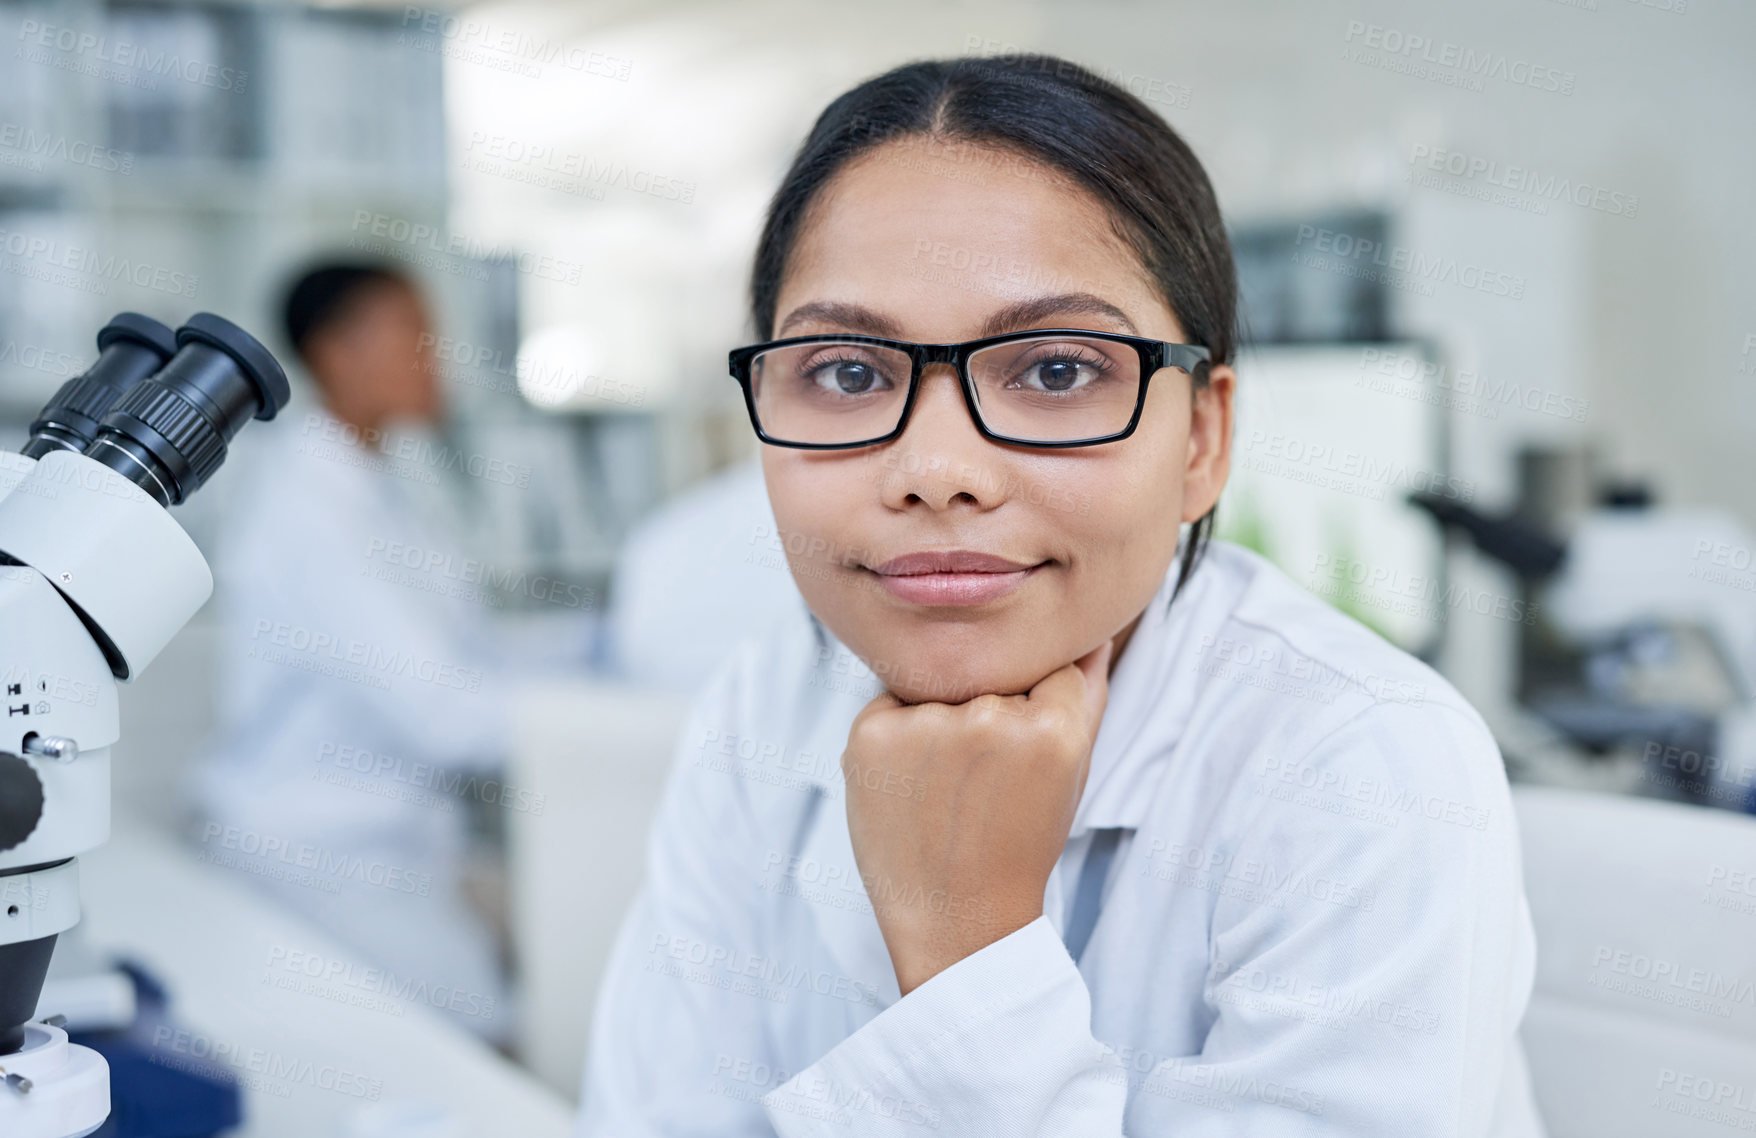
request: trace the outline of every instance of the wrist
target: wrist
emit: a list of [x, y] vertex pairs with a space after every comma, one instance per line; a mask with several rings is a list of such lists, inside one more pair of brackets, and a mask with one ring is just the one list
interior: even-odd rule
[[1044, 915], [1040, 894], [1034, 904], [1010, 905], [1000, 909], [925, 922], [911, 928], [883, 929], [900, 992], [904, 996], [953, 965], [1025, 927]]

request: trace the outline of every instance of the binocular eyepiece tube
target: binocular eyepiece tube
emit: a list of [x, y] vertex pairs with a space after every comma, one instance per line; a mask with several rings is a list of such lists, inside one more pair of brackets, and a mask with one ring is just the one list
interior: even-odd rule
[[65, 384], [32, 424], [23, 454], [37, 459], [55, 449], [74, 449], [121, 474], [166, 507], [179, 504], [206, 482], [224, 460], [229, 442], [249, 419], [271, 420], [287, 403], [291, 394], [284, 371], [261, 343], [233, 323], [211, 313], [198, 313], [174, 333], [160, 322], [136, 313], [121, 313], [98, 333], [99, 358], [86, 372]]
[[167, 325], [134, 312], [117, 314], [97, 335], [99, 358], [85, 373], [66, 382], [29, 426], [30, 439], [20, 452], [36, 460], [58, 448], [82, 452], [98, 434], [103, 418], [122, 395], [140, 381], [158, 371], [176, 352], [175, 334]]

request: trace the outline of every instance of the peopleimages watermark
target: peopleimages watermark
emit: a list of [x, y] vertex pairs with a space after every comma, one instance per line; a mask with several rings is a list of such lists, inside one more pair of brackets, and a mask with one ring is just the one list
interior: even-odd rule
[[1305, 585], [1310, 591], [1335, 603], [1351, 602], [1438, 622], [1444, 621], [1453, 609], [1530, 625], [1537, 623], [1541, 603], [1454, 583], [1442, 585], [1439, 575], [1410, 573], [1398, 567], [1324, 553], [1316, 555]]
[[[1493, 810], [1381, 779], [1360, 776], [1350, 771], [1269, 755], [1262, 758], [1258, 771], [1258, 793], [1396, 828], [1402, 817], [1418, 816], [1475, 831], [1488, 830]], [[1307, 800], [1296, 793], [1301, 790], [1316, 796], [1316, 800]], [[1283, 788], [1293, 793], [1289, 796], [1275, 792]]]
[[0, 687], [7, 696], [16, 697], [23, 695], [23, 689], [29, 687], [58, 705], [75, 704], [90, 708], [97, 708], [100, 690], [98, 685], [64, 674], [39, 669], [34, 671], [18, 663], [12, 663], [0, 670]]
[[1100, 1054], [1106, 1064], [1113, 1059], [1117, 1065], [1106, 1072], [1106, 1077], [1133, 1090], [1231, 1113], [1238, 1102], [1249, 1100], [1283, 1107], [1320, 1117], [1324, 1113], [1325, 1097], [1317, 1092], [1273, 1079], [1237, 1066], [1203, 1063], [1198, 1056], [1167, 1056], [1133, 1045], [1116, 1046], [1099, 1040]]
[[1731, 1018], [1735, 1004], [1756, 1008], [1756, 985], [1749, 980], [1706, 969], [1685, 966], [1673, 960], [1600, 944], [1593, 951], [1592, 970], [1585, 979], [1589, 986], [1720, 1018]]
[[[782, 896], [791, 896], [829, 907], [878, 915], [899, 910], [927, 911], [954, 919], [985, 920], [992, 908], [991, 899], [980, 895], [962, 895], [940, 889], [929, 890], [917, 883], [899, 883], [882, 874], [866, 874], [839, 864], [821, 861], [813, 857], [769, 849], [764, 864], [765, 880], [757, 884], [759, 889]], [[781, 880], [768, 880], [768, 876], [778, 874]]]
[[299, 453], [336, 460], [356, 455], [364, 465], [431, 484], [437, 481], [437, 471], [451, 470], [486, 481], [523, 488], [529, 486], [533, 471], [531, 466], [439, 444], [426, 437], [414, 434], [392, 435], [374, 426], [364, 428], [312, 411], [304, 421]]
[[1716, 862], [1710, 866], [1701, 899], [1702, 904], [1719, 909], [1735, 911], [1756, 917], [1756, 868], [1735, 867]]
[[943, 284], [982, 295], [1011, 299], [1024, 295], [1081, 292], [1101, 293], [1104, 289], [1092, 278], [1079, 278], [1018, 257], [919, 237], [913, 243], [909, 276], [924, 283]]
[[940, 1108], [895, 1094], [843, 1083], [815, 1072], [799, 1085], [769, 1096], [770, 1089], [787, 1087], [797, 1076], [766, 1062], [719, 1053], [716, 1057], [708, 1092], [741, 1101], [759, 1102], [768, 1110], [794, 1114], [847, 1127], [855, 1124], [850, 1110], [858, 1110], [893, 1123], [905, 1123], [937, 1130], [943, 1118]]
[[[886, 689], [894, 691], [901, 686], [915, 692], [925, 692], [915, 702], [931, 701], [961, 704], [978, 697], [969, 693], [968, 679], [902, 661], [866, 660], [844, 648], [834, 649], [819, 645], [806, 685], [870, 700]], [[991, 704], [993, 710], [1001, 714], [1032, 720], [1038, 719], [1042, 712], [1040, 704], [1030, 702], [1021, 695], [1002, 696], [996, 695]], [[873, 587], [882, 589], [882, 585], [855, 584], [859, 588]]]
[[692, 205], [699, 183], [635, 167], [622, 160], [606, 159], [496, 133], [473, 131], [465, 148], [464, 168], [578, 196], [603, 198], [603, 189], [620, 187], [638, 194]]
[[230, 1066], [237, 1081], [254, 1091], [282, 1098], [290, 1097], [293, 1084], [374, 1101], [382, 1097], [383, 1081], [331, 1063], [319, 1063], [258, 1047], [242, 1047], [200, 1032], [193, 1032], [162, 1024], [154, 1029], [148, 1061], [160, 1066], [206, 1075], [208, 1063]]
[[366, 210], [356, 210], [346, 247], [484, 281], [489, 276], [482, 261], [510, 261], [519, 272], [533, 278], [575, 285], [584, 280], [585, 266], [580, 262], [522, 250], [512, 245], [487, 243], [467, 236], [445, 232], [442, 226]]
[[15, 51], [16, 58], [156, 91], [159, 79], [166, 78], [234, 93], [245, 91], [250, 74], [246, 71], [195, 58], [187, 58], [172, 50], [143, 46], [72, 28], [26, 19], [21, 22], [18, 39], [24, 46]]
[[240, 870], [258, 876], [319, 889], [323, 892], [339, 893], [344, 881], [425, 897], [432, 894], [432, 875], [299, 841], [211, 820], [203, 825], [200, 836], [203, 848], [196, 853], [199, 861]]
[[1742, 809], [1756, 794], [1756, 761], [1748, 759], [1736, 763], [1728, 762], [1720, 756], [1649, 740], [1643, 755], [1642, 781], [1667, 789], [1693, 792], [1722, 803], [1732, 809]]
[[1453, 372], [1438, 360], [1377, 348], [1363, 348], [1360, 360], [1361, 374], [1355, 385], [1375, 392], [1443, 406], [1452, 411], [1477, 414], [1486, 419], [1498, 419], [1501, 408], [1514, 407], [1533, 413], [1585, 423], [1591, 402], [1587, 399], [1502, 379], [1490, 379], [1475, 371], [1460, 370]]
[[497, 1011], [497, 998], [411, 977], [400, 977], [390, 970], [329, 957], [310, 951], [279, 945], [270, 947], [263, 981], [268, 986], [401, 1016], [407, 1004], [424, 1004], [439, 1010], [489, 1020]]
[[1410, 464], [1400, 459], [1385, 459], [1323, 440], [1308, 439], [1286, 433], [1252, 429], [1235, 455], [1238, 467], [1374, 501], [1384, 501], [1386, 488], [1432, 494], [1446, 499], [1467, 502], [1474, 500], [1476, 488], [1472, 481]]
[[360, 782], [374, 784], [380, 791], [402, 786], [417, 792], [433, 792], [448, 812], [456, 800], [469, 800], [515, 812], [541, 816], [546, 808], [547, 794], [511, 784], [496, 778], [486, 778], [442, 765], [407, 759], [401, 756], [344, 743], [325, 741], [319, 744], [316, 760], [320, 775], [345, 774], [362, 776]]
[[1704, 1075], [1681, 1072], [1665, 1066], [1660, 1071], [1656, 1088], [1662, 1093], [1649, 1104], [1653, 1109], [1715, 1123], [1735, 1130], [1756, 1131], [1756, 1086], [1739, 1084]]
[[108, 173], [130, 174], [136, 158], [130, 152], [51, 132], [41, 132], [20, 123], [5, 121], [0, 124], [0, 164], [15, 166], [37, 173], [43, 171], [45, 160], [58, 162]]
[[631, 77], [632, 60], [580, 47], [562, 40], [536, 37], [523, 30], [494, 25], [473, 16], [460, 16], [451, 11], [405, 5], [397, 45], [436, 53], [463, 62], [474, 63], [537, 78], [543, 66], [554, 65], [577, 73], [624, 81]]
[[927, 798], [927, 780], [916, 774], [903, 774], [849, 762], [834, 753], [789, 748], [773, 741], [708, 727], [701, 734], [694, 765], [703, 769], [742, 776], [749, 780], [816, 793], [826, 789], [833, 798], [839, 786], [854, 785], [878, 794], [917, 800]]
[[1426, 701], [1427, 685], [1402, 677], [1389, 676], [1344, 665], [1340, 667], [1312, 658], [1286, 645], [1206, 634], [1196, 649], [1198, 673], [1216, 678], [1223, 678], [1282, 694], [1308, 698], [1327, 705], [1346, 691], [1359, 691], [1379, 703], [1390, 702], [1419, 707]]
[[1363, 1021], [1425, 1035], [1437, 1034], [1442, 1020], [1439, 1011], [1350, 988], [1314, 981], [1308, 977], [1250, 961], [1235, 963], [1216, 957], [1210, 966], [1208, 980], [1214, 1002], [1237, 1005], [1338, 1030], [1348, 1030], [1352, 1023]]
[[707, 1093], [740, 1102], [748, 1103], [846, 1127], [852, 1126], [852, 1115], [845, 1110], [835, 1111], [820, 1103], [781, 1100], [771, 1105], [764, 1100], [771, 1089], [791, 1080], [791, 1074], [783, 1069], [754, 1060], [734, 1060], [728, 1056], [722, 1056], [728, 1066], [734, 1062], [745, 1064], [730, 1075], [716, 1075], [707, 1084]]
[[14, 340], [6, 340], [0, 347], [0, 365], [11, 365], [38, 371], [61, 378], [68, 378], [81, 373], [88, 367], [90, 361], [84, 356], [29, 344], [21, 344]]
[[1294, 896], [1350, 909], [1371, 911], [1376, 903], [1376, 890], [1323, 870], [1307, 866], [1290, 869], [1257, 857], [1239, 857], [1234, 850], [1211, 848], [1154, 837], [1148, 843], [1141, 875], [1184, 887], [1201, 889], [1261, 907], [1284, 909], [1287, 896]]
[[1688, 578], [1708, 583], [1722, 585], [1744, 591], [1756, 591], [1756, 562], [1750, 547], [1707, 539], [1698, 539], [1693, 548]]
[[4, 264], [5, 272], [98, 295], [107, 295], [109, 283], [116, 282], [184, 297], [194, 297], [199, 280], [197, 275], [70, 244], [50, 237], [0, 228], [0, 251], [15, 259]]
[[[1186, 109], [1190, 104], [1193, 89], [1186, 85], [1155, 77], [1113, 69], [1085, 67], [1093, 73], [1145, 102]], [[971, 34], [966, 36], [963, 48], [964, 54], [977, 54], [1048, 74], [1052, 73], [1063, 79], [1070, 77], [1074, 66], [1071, 62], [1051, 56], [1040, 56], [1023, 52], [1019, 45]]]
[[1485, 90], [1484, 80], [1493, 79], [1534, 90], [1570, 96], [1575, 90], [1576, 73], [1494, 51], [1484, 50], [1358, 20], [1350, 20], [1345, 28], [1343, 60], [1410, 75], [1417, 78], [1476, 91]]
[[778, 1003], [786, 1003], [794, 992], [802, 991], [862, 1006], [875, 1007], [879, 1004], [877, 985], [826, 970], [704, 941], [694, 936], [656, 932], [649, 946], [645, 971], [662, 974]]
[[479, 691], [483, 675], [481, 669], [439, 661], [399, 649], [388, 649], [376, 644], [288, 622], [260, 618], [254, 623], [248, 657], [388, 690], [391, 677], [400, 677], [472, 693]]
[[751, 781], [811, 793], [826, 790], [832, 798], [843, 776], [838, 755], [789, 747], [783, 744], [707, 727], [696, 746], [695, 767], [706, 770], [737, 775]]
[[[1409, 180], [1420, 185], [1497, 204], [1509, 205], [1536, 214], [1547, 214], [1549, 203], [1562, 202], [1614, 216], [1636, 217], [1639, 196], [1554, 175], [1543, 175], [1536, 170], [1458, 151], [1415, 143], [1410, 156]], [[1446, 175], [1451, 181], [1430, 172]]]
[[392, 584], [497, 608], [504, 607], [504, 596], [522, 596], [558, 607], [590, 610], [597, 597], [592, 587], [523, 569], [377, 537], [369, 538], [362, 574]]
[[1522, 299], [1528, 282], [1523, 276], [1449, 256], [1426, 254], [1408, 247], [1309, 224], [1298, 225], [1293, 256], [1296, 264], [1383, 282], [1399, 288], [1423, 287], [1422, 295], [1431, 295], [1430, 286], [1438, 282], [1513, 300]]
[[[873, 160], [905, 170], [924, 173], [952, 182], [987, 185], [991, 176], [1049, 184], [1056, 175], [1037, 161], [1016, 152], [969, 140], [934, 137], [916, 137], [907, 147], [888, 148], [877, 151]], [[856, 116], [849, 124], [848, 133], [857, 137], [861, 131], [885, 128], [861, 116]]]

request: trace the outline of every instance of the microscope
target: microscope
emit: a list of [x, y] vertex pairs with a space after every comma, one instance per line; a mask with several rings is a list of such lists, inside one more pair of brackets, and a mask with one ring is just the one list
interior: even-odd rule
[[77, 1138], [95, 1131], [110, 1114], [109, 1068], [101, 1054], [71, 1042], [54, 1019], [33, 1021], [56, 938], [80, 919], [77, 857], [103, 844], [109, 836], [111, 749], [119, 737], [118, 683], [135, 679], [209, 598], [213, 578], [198, 549], [168, 511], [204, 484], [225, 459], [229, 443], [249, 419], [271, 420], [287, 403], [290, 389], [281, 367], [257, 340], [221, 317], [200, 312], [177, 330], [137, 313], [121, 313], [98, 333], [96, 363], [60, 388], [32, 425], [20, 453], [0, 452], [0, 1134], [10, 1138]]

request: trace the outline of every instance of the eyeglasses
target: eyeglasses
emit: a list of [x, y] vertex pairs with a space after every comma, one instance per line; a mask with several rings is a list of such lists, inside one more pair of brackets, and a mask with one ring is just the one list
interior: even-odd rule
[[991, 441], [1041, 447], [1080, 447], [1127, 438], [1138, 425], [1150, 379], [1163, 367], [1179, 368], [1199, 382], [1209, 365], [1210, 351], [1205, 347], [1081, 329], [1034, 329], [954, 344], [923, 344], [856, 335], [816, 335], [777, 340], [734, 349], [729, 354], [730, 374], [740, 382], [757, 437], [771, 445], [811, 449], [840, 449], [876, 445], [898, 437], [906, 426], [925, 366], [947, 363], [957, 368], [966, 405], [980, 433]]

